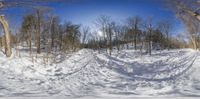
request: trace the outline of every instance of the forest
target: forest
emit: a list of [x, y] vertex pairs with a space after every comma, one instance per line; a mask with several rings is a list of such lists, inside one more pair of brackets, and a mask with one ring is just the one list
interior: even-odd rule
[[[110, 96], [119, 97], [124, 97], [128, 95], [135, 97], [140, 96], [200, 96], [200, 91], [198, 87], [200, 83], [199, 75], [200, 51], [200, 13], [200, 0], [166, 0], [156, 1], [158, 0], [140, 1], [136, 0], [130, 1], [116, 0], [116, 1], [82, 0], [5, 0], [0, 0], [0, 21], [1, 25], [0, 46], [0, 77], [3, 81], [0, 81], [0, 96], [65, 96], [78, 97], [87, 96], [91, 97], [96, 96], [101, 96], [105, 97]], [[181, 33], [177, 30], [177, 23], [165, 14], [160, 13], [160, 19], [155, 16], [143, 14], [144, 15], [123, 15], [122, 21], [116, 20], [116, 17], [119, 17], [121, 13], [118, 13], [119, 16], [112, 16], [104, 14], [99, 16], [99, 14], [103, 8], [99, 11], [95, 11], [95, 19], [85, 20], [93, 22], [90, 24], [76, 23], [77, 20], [83, 20], [81, 11], [76, 21], [71, 20], [63, 20], [63, 18], [68, 19], [69, 16], [73, 19], [73, 13], [79, 13], [77, 6], [81, 6], [80, 9], [83, 9], [81, 4], [90, 4], [95, 5], [94, 1], [102, 3], [96, 4], [102, 6], [108, 4], [107, 6], [114, 11], [115, 7], [110, 4], [121, 3], [127, 6], [130, 2], [136, 5], [147, 2], [152, 6], [144, 5], [145, 9], [155, 8], [150, 13], [154, 13], [154, 10], [163, 8], [164, 13], [168, 13], [172, 14], [176, 21], [180, 22], [183, 26]], [[16, 16], [9, 16], [11, 12], [15, 14], [21, 12], [6, 10], [7, 9], [28, 9], [22, 15], [20, 20]], [[64, 12], [72, 5], [76, 7], [69, 13]], [[54, 7], [59, 7], [62, 3], [67, 8], [59, 9], [54, 9]], [[19, 24], [13, 24], [12, 18], [16, 19]], [[60, 12], [69, 15], [68, 17], [54, 12]], [[153, 4], [157, 4], [163, 7], [157, 8]], [[125, 10], [132, 10], [135, 8], [128, 8]], [[14, 25], [18, 28], [13, 28]], [[90, 17], [90, 15], [85, 16]]]

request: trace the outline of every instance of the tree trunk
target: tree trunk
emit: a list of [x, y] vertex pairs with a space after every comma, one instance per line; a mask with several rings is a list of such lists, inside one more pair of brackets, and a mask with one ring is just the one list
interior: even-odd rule
[[169, 38], [169, 33], [167, 33], [167, 48], [169, 52], [169, 47], [170, 43]]
[[200, 14], [198, 13], [196, 13], [190, 10], [186, 9], [185, 10], [186, 12], [193, 16], [200, 21]]
[[12, 53], [11, 48], [11, 43], [10, 36], [9, 25], [4, 16], [5, 15], [1, 15], [0, 17], [0, 21], [3, 26], [5, 34], [5, 53], [7, 57], [10, 57]]
[[62, 45], [63, 39], [61, 35], [60, 37], [60, 41], [59, 46], [60, 52], [62, 49]]
[[112, 31], [113, 30], [109, 29], [109, 53], [111, 57], [112, 49]]
[[37, 30], [36, 28], [37, 34], [36, 32], [37, 36], [37, 40], [36, 38], [37, 42], [37, 46], [36, 44], [37, 48], [37, 53], [40, 54], [41, 53], [40, 46], [40, 30], [41, 26], [40, 28], [41, 25], [40, 20], [41, 22], [40, 17], [40, 11], [38, 9], [37, 14], [37, 18], [38, 16], [37, 21]]
[[200, 16], [199, 13], [196, 17], [200, 22]]
[[194, 37], [190, 40], [192, 40], [193, 47], [196, 51], [197, 49], [197, 43], [195, 38]]
[[52, 34], [51, 39], [51, 50], [53, 50], [54, 46], [54, 35], [52, 33], [51, 36]]
[[151, 39], [152, 39], [151, 35], [152, 37], [151, 32], [152, 32], [150, 28], [150, 30], [149, 33], [150, 31], [149, 38], [149, 55], [151, 55], [151, 54], [152, 44], [151, 46], [152, 42]]
[[29, 31], [29, 44], [30, 56], [32, 56], [32, 35]]
[[134, 47], [136, 51], [137, 49], [137, 25], [135, 25], [134, 34]]

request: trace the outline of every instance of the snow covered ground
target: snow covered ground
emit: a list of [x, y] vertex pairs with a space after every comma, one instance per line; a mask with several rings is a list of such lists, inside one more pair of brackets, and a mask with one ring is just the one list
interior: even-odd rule
[[53, 64], [45, 65], [39, 60], [32, 64], [31, 58], [25, 57], [26, 52], [20, 57], [15, 56], [15, 55], [11, 58], [7, 58], [0, 52], [0, 96], [35, 96], [39, 97], [46, 96], [57, 96], [80, 97], [126, 97], [146, 97], [157, 96], [162, 97], [169, 96], [200, 96], [200, 53], [196, 51], [190, 49], [186, 49], [165, 51], [153, 51], [152, 56], [146, 55], [141, 55], [139, 51], [130, 50], [114, 51], [112, 57], [105, 53], [99, 53], [92, 50], [87, 49], [83, 49], [75, 53], [66, 55], [64, 54], [58, 56], [59, 60], [57, 64]]

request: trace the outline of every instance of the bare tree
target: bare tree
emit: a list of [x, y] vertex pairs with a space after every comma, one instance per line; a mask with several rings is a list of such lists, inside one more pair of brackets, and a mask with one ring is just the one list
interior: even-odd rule
[[[166, 21], [161, 21], [157, 24], [159, 25], [158, 28], [159, 30], [165, 34], [166, 38], [166, 43], [165, 41], [168, 51], [170, 47], [170, 30], [172, 29], [172, 25], [169, 20], [164, 20]], [[162, 39], [163, 39], [163, 38], [162, 37]]]
[[146, 25], [145, 23], [145, 27], [147, 31], [147, 32], [146, 36], [148, 41], [148, 51], [149, 55], [151, 55], [152, 47], [152, 33], [153, 29], [152, 18], [149, 18], [147, 21]]
[[111, 22], [111, 18], [107, 16], [101, 16], [99, 17], [98, 18], [95, 23], [96, 25], [102, 33], [103, 34], [104, 42], [104, 46], [105, 44], [107, 48], [108, 46], [108, 40], [109, 36], [108, 38], [109, 34], [108, 31], [109, 33], [109, 27], [111, 26], [109, 26]]
[[23, 39], [27, 40], [29, 45], [30, 53], [31, 56], [32, 54], [32, 43], [33, 35], [35, 34], [33, 34], [35, 30], [35, 25], [36, 19], [34, 15], [32, 14], [28, 14], [30, 15], [26, 15], [23, 20], [21, 30], [22, 35], [21, 33]]
[[[33, 7], [35, 3], [37, 5], [39, 3], [46, 2], [55, 1], [59, 1], [57, 0], [41, 0], [43, 1], [39, 0], [19, 0], [21, 1], [17, 0], [1, 0], [0, 3], [0, 9], [6, 8], [9, 7], [18, 7], [29, 6]], [[5, 34], [5, 53], [7, 57], [10, 57], [12, 53], [11, 49], [11, 45], [10, 34], [9, 25], [7, 21], [8, 20], [6, 20], [4, 15], [0, 15], [0, 21], [3, 26]], [[40, 52], [39, 49], [38, 52]]]
[[80, 47], [80, 35], [81, 37], [80, 30], [80, 25], [73, 24], [69, 22], [64, 24], [66, 25], [63, 27], [65, 27], [64, 31], [65, 33], [64, 38], [65, 38], [63, 42], [64, 42], [65, 46], [64, 44], [65, 47], [65, 50], [70, 49], [73, 51], [76, 51], [77, 48]]
[[40, 42], [41, 38], [40, 40], [41, 35], [40, 37], [41, 33], [41, 22], [42, 18], [41, 20], [42, 16], [42, 12], [41, 9], [37, 9], [36, 12], [36, 21], [37, 19], [36, 24], [35, 30], [36, 28], [36, 41], [37, 53], [40, 54], [41, 52], [41, 51], [40, 48], [41, 50], [40, 45], [41, 43]]
[[200, 9], [199, 4], [200, 6], [200, 1], [198, 0], [172, 0], [167, 2], [171, 2], [169, 3], [172, 4], [171, 7], [172, 5], [174, 9], [175, 7], [176, 12], [179, 16], [183, 16], [188, 15], [193, 16], [191, 17], [195, 18], [200, 21], [200, 15], [199, 13]]
[[121, 39], [123, 35], [122, 34], [123, 30], [122, 26], [118, 25], [115, 23], [113, 25], [113, 29], [115, 38], [114, 42], [115, 41], [118, 52], [120, 49], [120, 45]]
[[[58, 29], [60, 29], [59, 25], [60, 27], [59, 23], [60, 25], [59, 18], [58, 16], [53, 16], [52, 18], [51, 27], [50, 25], [51, 29], [50, 27], [51, 33], [51, 49], [56, 46], [54, 45], [57, 43], [58, 44], [58, 37], [59, 39], [58, 35], [59, 37], [59, 32], [62, 32]], [[56, 42], [56, 41], [57, 41], [57, 42]]]
[[113, 47], [113, 43], [112, 45], [113, 41], [112, 43], [113, 39], [113, 33], [114, 35], [113, 30], [115, 24], [116, 23], [112, 22], [108, 24], [107, 34], [108, 40], [109, 54], [111, 55]]
[[139, 29], [139, 25], [141, 25], [141, 18], [138, 16], [134, 16], [136, 17], [132, 17], [128, 18], [127, 24], [128, 22], [128, 28], [129, 26], [131, 33], [132, 31], [133, 40], [132, 45], [134, 42], [134, 47], [136, 51], [137, 49], [137, 41]]
[[189, 32], [188, 32], [194, 49], [197, 49], [199, 44], [198, 45], [199, 33], [199, 29], [200, 13], [199, 15], [200, 7], [199, 8], [200, 3], [199, 0], [173, 0], [172, 2], [171, 0], [169, 4], [171, 4], [173, 9], [174, 9], [180, 19], [182, 19], [182, 20], [185, 24], [186, 25]]
[[85, 44], [87, 39], [89, 38], [87, 38], [90, 33], [90, 28], [88, 27], [83, 27], [82, 30], [82, 35], [81, 33], [82, 37], [82, 38], [81, 42], [83, 46], [82, 46], [83, 48]]

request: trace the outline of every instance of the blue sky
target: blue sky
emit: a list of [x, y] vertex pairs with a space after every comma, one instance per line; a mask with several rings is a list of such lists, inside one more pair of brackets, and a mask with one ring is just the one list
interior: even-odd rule
[[[152, 17], [155, 22], [157, 22], [161, 20], [169, 20], [174, 24], [173, 27], [173, 31], [171, 31], [175, 34], [184, 31], [184, 26], [181, 22], [181, 21], [177, 19], [175, 15], [172, 11], [168, 9], [164, 3], [164, 0], [80, 0], [75, 2], [69, 3], [61, 3], [59, 2], [46, 4], [54, 9], [53, 12], [55, 15], [59, 15], [61, 18], [61, 22], [68, 21], [72, 21], [73, 23], [80, 24], [88, 26], [90, 26], [94, 25], [94, 21], [101, 15], [105, 15], [109, 16], [115, 21], [120, 22], [124, 22], [128, 17], [135, 16], [140, 16], [144, 19], [147, 19], [148, 17]], [[12, 26], [11, 27], [15, 28], [19, 27], [24, 13], [28, 12], [31, 10], [29, 8], [23, 9], [25, 8], [10, 8], [5, 10], [7, 16], [9, 16], [8, 18], [10, 22], [15, 24], [10, 25]]]

